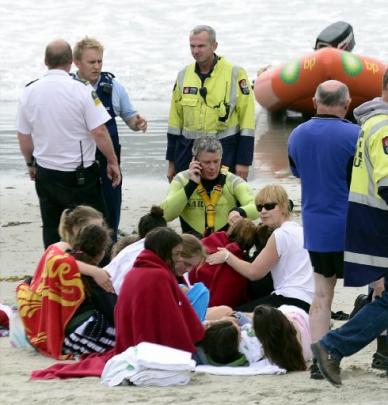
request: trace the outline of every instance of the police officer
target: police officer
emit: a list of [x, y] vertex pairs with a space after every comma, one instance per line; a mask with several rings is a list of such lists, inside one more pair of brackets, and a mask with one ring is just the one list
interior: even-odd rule
[[[118, 82], [114, 75], [108, 72], [101, 72], [103, 61], [103, 47], [100, 42], [92, 38], [85, 37], [75, 45], [73, 54], [74, 58], [74, 62], [78, 69], [77, 75], [80, 79], [87, 80], [94, 88], [98, 96], [104, 105], [111, 118], [106, 124], [111, 137], [117, 158], [120, 164], [120, 149], [121, 149], [115, 116], [120, 116], [132, 131], [141, 131], [145, 132], [147, 128], [147, 121], [141, 116], [137, 112], [130, 101], [127, 93], [123, 86]], [[121, 184], [117, 187], [113, 188], [111, 183], [106, 174], [106, 161], [100, 150], [97, 149], [96, 158], [99, 162], [101, 175], [104, 198], [107, 206], [109, 217], [109, 222], [114, 234], [113, 236], [116, 240], [120, 217], [122, 194], [122, 189]]]
[[66, 208], [80, 204], [90, 205], [104, 213], [105, 209], [101, 191], [98, 169], [95, 163], [96, 144], [107, 160], [107, 176], [114, 188], [121, 182], [121, 175], [110, 137], [104, 124], [110, 118], [92, 87], [72, 78], [69, 73], [72, 62], [72, 53], [70, 45], [63, 40], [56, 40], [46, 45], [45, 62], [49, 70], [44, 77], [27, 86], [20, 100], [17, 122], [17, 132], [20, 148], [26, 162], [30, 177], [35, 183], [37, 194], [39, 198], [43, 227], [43, 238], [45, 247], [59, 241], [58, 228], [61, 213]]
[[191, 52], [195, 62], [179, 72], [173, 91], [170, 110], [167, 137], [168, 141], [166, 156], [168, 163], [167, 177], [171, 183], [175, 174], [188, 168], [191, 158], [191, 151], [194, 139], [207, 135], [215, 136], [223, 145], [223, 159], [222, 163], [239, 176], [246, 180], [253, 157], [254, 142], [255, 112], [254, 101], [250, 83], [245, 70], [228, 62], [222, 57], [215, 54], [217, 48], [216, 33], [211, 26], [201, 25], [194, 28], [190, 34], [190, 44]]
[[388, 69], [383, 76], [382, 97], [367, 102], [358, 107], [353, 113], [361, 126], [361, 132], [358, 140], [353, 167], [349, 198], [346, 233], [344, 278], [345, 286], [361, 286], [384, 279], [385, 288], [380, 297], [365, 305], [357, 314], [341, 327], [330, 332], [312, 346], [313, 352], [318, 359], [318, 363], [324, 377], [335, 385], [341, 385], [340, 364], [343, 357], [353, 355], [377, 337], [377, 351], [374, 355], [372, 366], [388, 370], [388, 338], [386, 332], [388, 327], [388, 141]]

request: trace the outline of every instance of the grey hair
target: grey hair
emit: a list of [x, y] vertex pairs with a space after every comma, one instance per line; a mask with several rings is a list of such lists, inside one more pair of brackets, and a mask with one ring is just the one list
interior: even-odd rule
[[329, 90], [329, 91], [324, 88], [323, 83], [318, 85], [316, 90], [315, 95], [316, 102], [326, 106], [341, 106], [346, 104], [349, 100], [349, 90], [346, 84], [342, 83], [342, 84], [338, 89], [334, 90]]
[[216, 41], [216, 33], [214, 29], [210, 26], [206, 25], [197, 25], [191, 30], [190, 35], [196, 35], [202, 32], [207, 32], [209, 36], [209, 39], [210, 43], [215, 43]]
[[196, 139], [193, 144], [192, 150], [193, 156], [198, 156], [200, 153], [205, 152], [216, 153], [220, 152], [221, 157], [223, 152], [222, 146], [219, 140], [216, 139], [215, 136], [203, 136], [203, 137]]

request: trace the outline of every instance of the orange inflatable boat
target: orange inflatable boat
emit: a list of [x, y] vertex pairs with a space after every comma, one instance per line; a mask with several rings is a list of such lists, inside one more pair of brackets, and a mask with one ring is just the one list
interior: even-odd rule
[[332, 79], [338, 80], [346, 84], [349, 88], [352, 101], [350, 111], [362, 103], [380, 95], [383, 75], [387, 65], [373, 58], [362, 56], [335, 48], [326, 47], [309, 54], [299, 59], [278, 67], [271, 68], [259, 74], [254, 83], [254, 93], [257, 101], [264, 107], [271, 111], [287, 109], [309, 114], [315, 114], [312, 99], [319, 83]]

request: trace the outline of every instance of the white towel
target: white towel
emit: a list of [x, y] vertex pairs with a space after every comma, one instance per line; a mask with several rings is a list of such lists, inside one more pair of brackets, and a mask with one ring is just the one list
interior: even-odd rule
[[197, 366], [195, 370], [196, 373], [206, 373], [216, 375], [221, 375], [230, 376], [235, 375], [239, 376], [250, 375], [260, 375], [281, 374], [285, 374], [287, 370], [277, 367], [279, 366], [272, 364], [268, 359], [264, 359], [259, 361], [248, 366], [236, 367], [219, 366], [201, 365]]
[[180, 384], [187, 384], [190, 380], [190, 371], [195, 370], [195, 363], [191, 358], [191, 353], [152, 343], [143, 342], [136, 346], [128, 348], [127, 350], [113, 357], [107, 362], [101, 375], [102, 383], [109, 386], [116, 386], [127, 380], [136, 385], [149, 385], [166, 386]]

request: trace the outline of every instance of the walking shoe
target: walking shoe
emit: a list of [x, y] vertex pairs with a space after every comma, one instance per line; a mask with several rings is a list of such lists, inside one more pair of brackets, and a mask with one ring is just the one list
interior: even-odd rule
[[372, 368], [383, 370], [388, 370], [388, 356], [386, 356], [378, 352], [376, 352], [373, 354], [372, 363]]
[[314, 356], [317, 360], [318, 366], [323, 376], [333, 385], [338, 386], [342, 384], [340, 373], [340, 362], [332, 357], [323, 347], [319, 342], [311, 344], [311, 348]]
[[318, 366], [317, 361], [314, 357], [313, 359], [313, 362], [310, 367], [310, 377], [311, 379], [320, 380], [324, 379], [324, 378], [320, 371]]

